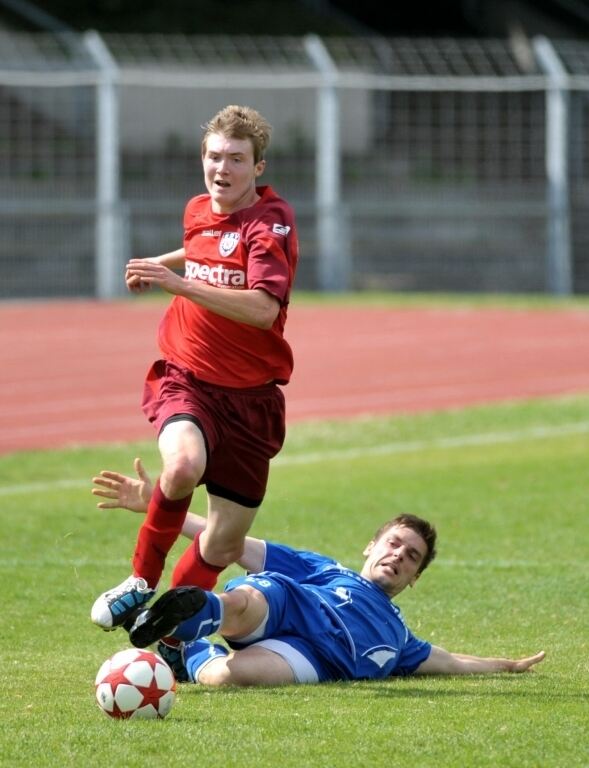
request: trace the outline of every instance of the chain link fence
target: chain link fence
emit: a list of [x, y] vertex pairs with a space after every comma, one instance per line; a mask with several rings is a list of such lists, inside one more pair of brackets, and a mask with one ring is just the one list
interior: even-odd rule
[[275, 128], [265, 179], [292, 203], [297, 213], [302, 252], [297, 287], [326, 290], [377, 288], [404, 291], [496, 291], [589, 293], [588, 144], [589, 44], [576, 41], [535, 41], [351, 38], [285, 38], [14, 34], [0, 33], [0, 298], [122, 295], [122, 266], [131, 254], [149, 256], [176, 248], [182, 241], [182, 212], [187, 198], [204, 190], [199, 156], [201, 125], [227, 103], [250, 104], [263, 112]]

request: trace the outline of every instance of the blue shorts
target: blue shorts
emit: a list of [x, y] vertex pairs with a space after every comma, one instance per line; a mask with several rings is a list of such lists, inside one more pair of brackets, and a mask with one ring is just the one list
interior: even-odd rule
[[259, 629], [246, 638], [230, 641], [229, 645], [235, 649], [256, 645], [270, 649], [284, 658], [293, 670], [296, 682], [307, 683], [346, 679], [348, 675], [341, 671], [348, 663], [340, 664], [341, 658], [350, 656], [349, 643], [344, 633], [314, 594], [287, 576], [275, 573], [264, 573], [234, 578], [227, 583], [224, 591], [228, 592], [245, 585], [253, 587], [265, 596], [269, 609], [267, 619]]

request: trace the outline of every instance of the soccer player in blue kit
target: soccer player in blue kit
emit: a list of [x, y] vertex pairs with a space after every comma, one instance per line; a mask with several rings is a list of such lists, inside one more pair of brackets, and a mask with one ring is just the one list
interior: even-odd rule
[[[412, 586], [436, 555], [436, 531], [427, 521], [413, 515], [400, 515], [379, 528], [364, 550], [365, 561], [359, 573], [323, 555], [248, 537], [240, 564], [249, 573], [229, 581], [221, 595], [188, 586], [170, 590], [146, 610], [140, 611], [128, 633], [133, 644], [143, 648], [159, 640], [158, 649], [174, 670], [179, 681], [191, 681], [209, 685], [268, 685], [382, 678], [413, 674], [459, 674], [526, 671], [544, 658], [543, 652], [521, 659], [490, 658], [453, 653], [414, 636], [404, 622], [399, 608], [390, 600], [408, 586]], [[103, 508], [123, 507], [142, 512], [151, 492], [149, 479], [138, 462], [139, 481], [114, 472], [102, 472], [93, 493], [116, 501], [98, 504]], [[182, 533], [192, 538], [203, 528], [206, 520], [190, 513]], [[232, 650], [204, 639], [217, 632], [225, 639]]]

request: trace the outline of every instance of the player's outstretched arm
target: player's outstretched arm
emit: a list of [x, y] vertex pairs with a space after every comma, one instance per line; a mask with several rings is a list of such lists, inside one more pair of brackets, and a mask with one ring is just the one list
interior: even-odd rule
[[[137, 477], [128, 476], [121, 473], [109, 470], [103, 470], [91, 480], [96, 487], [92, 488], [92, 494], [108, 500], [97, 503], [97, 507], [101, 509], [116, 509], [120, 508], [139, 513], [145, 514], [153, 491], [153, 484], [140, 458], [135, 458], [134, 467]], [[188, 513], [181, 533], [192, 540], [206, 525], [206, 519], [192, 513]]]
[[[140, 513], [146, 513], [148, 504], [153, 491], [153, 484], [143, 465], [141, 458], [135, 458], [134, 467], [137, 477], [135, 478], [110, 470], [103, 470], [91, 480], [95, 486], [92, 490], [92, 494], [107, 500], [98, 502], [97, 507], [101, 509], [117, 509], [121, 508]], [[252, 537], [246, 537], [243, 554], [237, 563], [250, 572], [260, 571], [263, 567], [265, 556], [265, 544], [263, 540]], [[207, 520], [203, 517], [189, 512], [182, 527], [182, 534], [190, 539], [194, 539], [196, 535], [205, 529]]]
[[430, 655], [417, 669], [415, 673], [423, 675], [455, 675], [478, 674], [488, 674], [504, 672], [517, 673], [526, 672], [545, 658], [545, 652], [541, 651], [532, 656], [519, 659], [513, 659], [494, 657], [483, 657], [453, 653], [433, 645]]

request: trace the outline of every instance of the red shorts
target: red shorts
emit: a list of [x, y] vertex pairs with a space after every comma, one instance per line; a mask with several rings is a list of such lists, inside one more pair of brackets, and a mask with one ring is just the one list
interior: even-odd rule
[[266, 492], [270, 460], [281, 450], [285, 436], [285, 401], [281, 389], [274, 383], [243, 389], [221, 387], [197, 379], [191, 372], [166, 360], [157, 360], [146, 376], [142, 407], [144, 412], [159, 434], [166, 423], [184, 415], [197, 424], [203, 433], [207, 449], [207, 467], [199, 484], [205, 484], [208, 492], [251, 508], [257, 508], [261, 503]]

